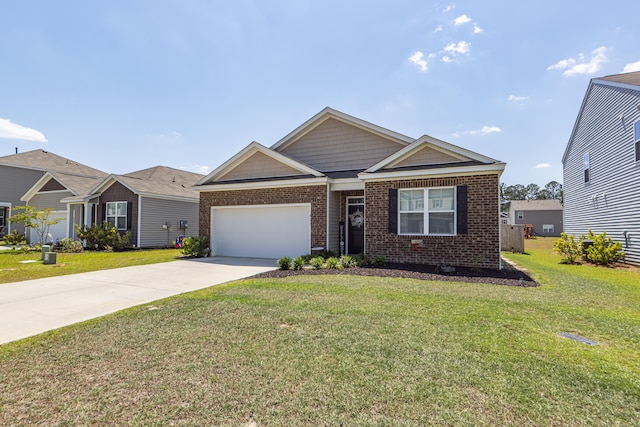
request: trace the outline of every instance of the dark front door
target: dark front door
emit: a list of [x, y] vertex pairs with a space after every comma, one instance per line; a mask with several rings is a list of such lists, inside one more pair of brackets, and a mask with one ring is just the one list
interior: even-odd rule
[[346, 222], [347, 238], [347, 253], [349, 254], [356, 255], [364, 252], [364, 236], [365, 222], [364, 201], [363, 197], [347, 198], [347, 218]]

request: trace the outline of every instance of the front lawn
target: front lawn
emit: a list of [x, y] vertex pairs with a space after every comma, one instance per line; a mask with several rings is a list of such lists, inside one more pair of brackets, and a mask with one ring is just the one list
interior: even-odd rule
[[[338, 275], [303, 276], [275, 279], [248, 279], [160, 301], [0, 347], [0, 424], [124, 425], [241, 425], [255, 421], [257, 426], [284, 425], [382, 426], [447, 425], [487, 426], [502, 425], [638, 425], [640, 411], [640, 276], [636, 271], [564, 265], [539, 241], [540, 247], [527, 247], [527, 255], [507, 255], [529, 270], [543, 286], [535, 288]], [[600, 342], [596, 347], [560, 337], [558, 332], [570, 332]]]
[[33, 279], [107, 269], [172, 261], [177, 259], [182, 255], [178, 249], [160, 249], [158, 250], [145, 250], [121, 252], [98, 252], [88, 251], [80, 253], [57, 253], [56, 264], [44, 265], [41, 260], [41, 252], [0, 251], [0, 284]]

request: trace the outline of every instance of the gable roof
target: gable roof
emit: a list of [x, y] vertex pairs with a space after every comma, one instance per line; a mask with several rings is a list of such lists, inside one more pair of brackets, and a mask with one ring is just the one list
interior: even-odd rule
[[[262, 154], [277, 163], [287, 168], [293, 172], [291, 175], [281, 175], [281, 177], [291, 177], [295, 176], [314, 177], [320, 177], [324, 176], [322, 173], [306, 165], [262, 145], [254, 141], [247, 146], [242, 150], [199, 181], [194, 185], [199, 186], [209, 184], [222, 178], [236, 168], [256, 154]], [[250, 176], [245, 179], [252, 179], [265, 178], [264, 176]]]
[[[456, 173], [465, 172], [478, 172], [497, 171], [501, 173], [506, 165], [500, 161], [426, 135], [371, 167], [359, 175], [360, 178], [370, 178], [378, 176], [391, 177], [395, 175], [402, 175], [411, 174], [418, 169], [423, 170], [422, 174], [444, 174], [449, 173], [449, 168], [454, 168]], [[412, 157], [416, 160], [411, 161]]]
[[199, 199], [199, 193], [193, 189], [193, 185], [204, 176], [203, 175], [178, 169], [162, 166], [153, 167], [120, 175], [113, 174], [104, 179], [101, 183], [92, 189], [91, 194], [97, 194], [103, 192], [115, 182], [119, 182], [135, 194], [151, 197], [186, 200], [191, 199]]
[[572, 131], [562, 157], [562, 163], [564, 164], [577, 131], [584, 110], [594, 85], [600, 85], [614, 87], [620, 87], [629, 89], [640, 92], [640, 71], [632, 72], [607, 76], [591, 79], [588, 86], [580, 108], [572, 129]]
[[[93, 188], [104, 179], [104, 176], [86, 176], [62, 173], [53, 171], [47, 171], [21, 198], [21, 200], [27, 202], [52, 179], [56, 181], [66, 189], [72, 193], [72, 200], [76, 197], [86, 197]], [[66, 198], [61, 201], [66, 202]]]
[[321, 124], [325, 121], [331, 118], [348, 124], [383, 137], [389, 139], [402, 145], [407, 145], [415, 140], [412, 138], [390, 130], [336, 110], [326, 106], [325, 108], [288, 134], [270, 147], [272, 150], [281, 151]]
[[540, 211], [559, 210], [563, 209], [562, 203], [556, 199], [546, 199], [542, 200], [514, 200], [510, 201], [510, 209], [518, 211]]

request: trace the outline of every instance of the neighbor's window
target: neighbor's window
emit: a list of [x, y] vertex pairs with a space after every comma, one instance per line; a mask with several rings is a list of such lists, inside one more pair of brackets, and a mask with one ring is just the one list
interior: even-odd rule
[[517, 214], [517, 219], [519, 220], [523, 220], [524, 218], [524, 212], [522, 211], [518, 211]]
[[106, 221], [110, 224], [114, 226], [119, 230], [127, 230], [127, 202], [106, 202]]
[[0, 231], [2, 231], [2, 229], [6, 224], [6, 210], [7, 208], [3, 206], [0, 206]]
[[412, 235], [455, 235], [456, 231], [455, 224], [455, 187], [446, 187], [444, 188], [432, 188], [399, 190], [399, 234]]
[[546, 233], [553, 233], [554, 231], [554, 224], [543, 224], [543, 232]]
[[640, 120], [639, 120], [634, 123], [634, 135], [635, 155], [635, 159], [636, 161], [640, 161]]
[[584, 182], [586, 183], [590, 181], [590, 156], [587, 152], [584, 156]]

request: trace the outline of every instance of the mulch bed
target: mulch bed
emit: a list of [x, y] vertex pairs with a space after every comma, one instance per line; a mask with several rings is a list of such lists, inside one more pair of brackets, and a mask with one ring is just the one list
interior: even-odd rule
[[503, 262], [504, 268], [500, 270], [486, 269], [474, 269], [466, 267], [455, 267], [455, 272], [444, 273], [436, 266], [417, 264], [388, 264], [383, 267], [375, 267], [371, 266], [342, 269], [318, 270], [307, 269], [295, 271], [291, 270], [277, 270], [266, 272], [253, 276], [255, 278], [279, 278], [300, 275], [316, 275], [337, 274], [418, 279], [422, 280], [451, 281], [525, 287], [535, 287], [540, 286], [527, 273], [508, 263]]

